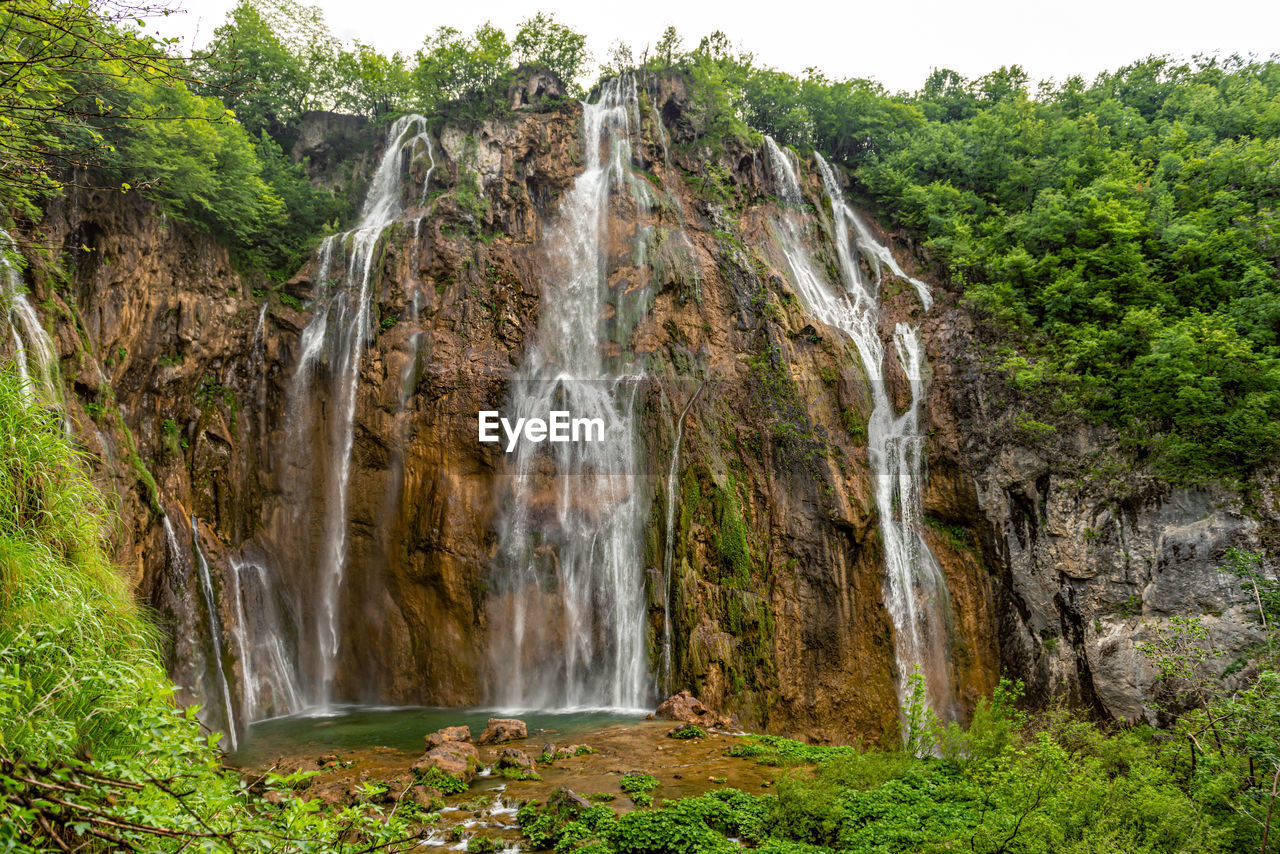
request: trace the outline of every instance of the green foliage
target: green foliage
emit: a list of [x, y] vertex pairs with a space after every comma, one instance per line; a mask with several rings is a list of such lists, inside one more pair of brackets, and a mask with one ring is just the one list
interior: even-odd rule
[[687, 723], [682, 726], [668, 733], [668, 737], [681, 740], [698, 739], [705, 738], [706, 734], [701, 728], [691, 723]]
[[[1264, 569], [1264, 554], [1260, 552], [1240, 549], [1233, 547], [1224, 552], [1227, 563], [1220, 570], [1239, 579], [1256, 603], [1259, 623], [1266, 629], [1271, 630], [1280, 625], [1280, 581], [1268, 575]], [[1272, 641], [1274, 632], [1268, 630], [1268, 641]], [[1275, 650], [1269, 650], [1273, 655]]]
[[133, 113], [112, 102], [119, 87], [140, 79], [156, 86], [182, 85], [183, 69], [163, 54], [176, 39], [160, 39], [145, 34], [146, 19], [169, 12], [127, 0], [105, 0], [51, 3], [46, 0], [8, 0], [0, 6], [0, 67], [5, 68], [0, 93], [0, 208], [10, 216], [38, 218], [41, 199], [60, 190], [68, 173], [95, 164], [100, 156], [110, 151], [110, 144], [99, 131], [99, 122], [106, 117], [126, 120], [163, 121], [172, 117], [168, 114]]
[[423, 109], [430, 112], [444, 109], [451, 117], [475, 120], [500, 110], [505, 96], [504, 76], [511, 68], [512, 48], [504, 32], [490, 24], [483, 24], [469, 37], [452, 27], [443, 26], [426, 39], [415, 56], [416, 64], [412, 73], [415, 89]]
[[358, 41], [346, 48], [332, 34], [319, 7], [302, 5], [294, 0], [241, 0], [228, 14], [226, 22], [217, 28], [208, 46], [196, 56], [195, 65], [202, 81], [201, 93], [220, 97], [254, 138], [266, 131], [282, 148], [291, 148], [297, 138], [299, 122], [306, 111], [337, 110], [376, 119], [408, 105], [412, 87], [406, 59], [399, 54], [385, 55]]
[[500, 837], [494, 836], [486, 836], [478, 835], [470, 838], [467, 843], [466, 850], [469, 854], [489, 854], [505, 850], [506, 846], [505, 840]]
[[633, 801], [638, 806], [650, 806], [652, 802], [651, 792], [661, 784], [649, 774], [630, 772], [622, 776], [619, 784], [621, 788]]
[[[1190, 761], [1189, 778], [1219, 782], [1215, 795], [1226, 805], [1268, 833], [1270, 818], [1275, 812], [1280, 766], [1280, 662], [1277, 652], [1280, 628], [1276, 621], [1279, 584], [1265, 574], [1263, 553], [1231, 548], [1226, 554], [1227, 563], [1220, 570], [1236, 577], [1256, 605], [1258, 626], [1265, 640], [1252, 655], [1221, 670], [1217, 665], [1222, 653], [1214, 648], [1207, 628], [1198, 615], [1175, 616], [1155, 628], [1154, 640], [1138, 644], [1138, 648], [1162, 675], [1161, 710], [1172, 723], [1172, 732], [1186, 743]], [[1267, 850], [1267, 834], [1258, 850]]]
[[188, 445], [186, 439], [182, 437], [177, 423], [171, 419], [165, 418], [161, 426], [161, 440], [166, 452], [173, 456], [182, 456], [182, 450]]
[[434, 767], [429, 769], [423, 774], [419, 775], [419, 782], [430, 788], [435, 788], [445, 795], [459, 794], [467, 791], [469, 787], [467, 783], [460, 779], [444, 772]]
[[901, 126], [877, 128], [871, 149], [836, 153], [898, 222], [921, 231], [975, 304], [988, 308], [1002, 322], [1033, 331], [1042, 374], [1053, 378], [1060, 413], [1083, 410], [1125, 430], [1135, 446], [1151, 451], [1165, 474], [1181, 479], [1240, 474], [1271, 457], [1280, 446], [1280, 364], [1277, 359], [1276, 257], [1265, 248], [1276, 239], [1274, 166], [1280, 146], [1274, 115], [1280, 104], [1280, 65], [1230, 59], [1185, 66], [1155, 57], [1103, 76], [1090, 87], [1075, 79], [1029, 96], [1025, 75], [1013, 67], [969, 83], [951, 72], [937, 72], [916, 96], [882, 99], [912, 113]]
[[[297, 135], [297, 126], [303, 112], [317, 103], [313, 96], [316, 86], [325, 76], [321, 69], [331, 65], [331, 40], [318, 14], [290, 2], [267, 3], [244, 0], [228, 11], [226, 21], [216, 29], [209, 44], [196, 55], [194, 63], [201, 80], [201, 93], [220, 98], [249, 133], [255, 137], [266, 131], [278, 142], [291, 146]], [[288, 45], [285, 40], [290, 29], [294, 31]]]
[[260, 223], [275, 224], [285, 220], [284, 203], [263, 178], [254, 143], [242, 127], [223, 118], [224, 109], [219, 101], [194, 95], [184, 85], [154, 86], [140, 80], [129, 80], [118, 94], [123, 108], [132, 112], [158, 112], [190, 117], [169, 121], [109, 123], [104, 132], [115, 144], [115, 151], [104, 163], [112, 174], [136, 186], [152, 184], [151, 194], [171, 216], [208, 227], [218, 237], [234, 247], [250, 244]]
[[[969, 728], [939, 728], [928, 741], [942, 756], [892, 752], [863, 752], [851, 747], [818, 747], [769, 736], [747, 736], [732, 753], [792, 767], [775, 781], [774, 794], [754, 795], [726, 789], [618, 817], [599, 807], [556, 825], [547, 824], [533, 844], [562, 851], [623, 852], [730, 852], [743, 845], [759, 851], [799, 854], [965, 851], [1088, 854], [1104, 851], [1193, 854], [1258, 850], [1261, 822], [1236, 810], [1266, 805], [1252, 798], [1265, 787], [1247, 781], [1248, 765], [1237, 758], [1188, 776], [1181, 751], [1145, 728], [1111, 733], [1062, 711], [1031, 718], [1014, 708], [1022, 686], [1003, 681], [991, 697], [979, 704]], [[1266, 706], [1252, 695], [1242, 700], [1252, 712]], [[1260, 734], [1277, 719], [1266, 716], [1255, 729]]]
[[540, 12], [522, 22], [512, 43], [512, 48], [515, 58], [522, 64], [549, 70], [574, 91], [580, 91], [579, 77], [589, 56], [586, 46], [585, 36], [556, 21], [553, 15]]
[[714, 549], [719, 559], [724, 582], [729, 586], [747, 590], [751, 581], [751, 559], [747, 528], [743, 517], [735, 478], [731, 475], [725, 488], [716, 488], [714, 495], [715, 501], [714, 507], [716, 528], [712, 536]]
[[792, 766], [804, 764], [820, 764], [828, 761], [834, 757], [854, 753], [854, 748], [844, 746], [834, 747], [811, 745], [778, 736], [766, 735], [747, 735], [741, 737], [741, 742], [728, 749], [728, 755], [754, 759], [761, 764], [771, 766]]
[[56, 415], [27, 403], [20, 391], [20, 382], [7, 371], [0, 373], [0, 445], [6, 464], [0, 468], [0, 679], [0, 751], [19, 753], [34, 761], [48, 761], [87, 748], [108, 756], [126, 755], [146, 740], [152, 720], [139, 718], [134, 704], [166, 704], [171, 689], [153, 649], [154, 634], [130, 605], [124, 583], [113, 571], [101, 548], [100, 498], [85, 477], [83, 464], [61, 430]]
[[936, 715], [929, 705], [924, 675], [917, 664], [908, 680], [908, 688], [903, 704], [903, 739], [904, 749], [910, 756], [925, 757], [933, 755], [939, 748], [938, 732], [941, 725]]

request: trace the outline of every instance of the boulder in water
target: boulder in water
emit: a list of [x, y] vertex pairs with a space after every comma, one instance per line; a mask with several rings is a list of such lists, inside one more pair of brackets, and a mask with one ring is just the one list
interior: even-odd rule
[[477, 744], [496, 744], [526, 738], [528, 734], [525, 722], [517, 719], [489, 718], [486, 727], [477, 740]]
[[471, 734], [468, 726], [454, 726], [440, 729], [426, 736], [425, 741], [426, 750], [431, 750], [451, 742], [460, 742], [467, 743], [471, 742]]

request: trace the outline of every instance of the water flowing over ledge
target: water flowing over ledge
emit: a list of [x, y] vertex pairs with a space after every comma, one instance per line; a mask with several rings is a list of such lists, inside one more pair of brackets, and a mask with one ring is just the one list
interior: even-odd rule
[[[805, 199], [790, 152], [782, 150], [770, 136], [765, 138], [766, 156], [778, 186], [779, 196], [787, 207], [777, 219], [776, 232], [802, 302], [817, 319], [844, 332], [854, 344], [869, 382], [874, 406], [868, 425], [868, 449], [880, 529], [883, 537], [885, 602], [893, 622], [900, 708], [906, 710], [911, 674], [918, 668], [926, 677], [929, 706], [945, 721], [955, 717], [948, 651], [949, 602], [946, 584], [936, 559], [921, 535], [924, 439], [920, 426], [919, 409], [924, 396], [924, 355], [918, 328], [898, 322], [893, 334], [894, 351], [911, 387], [908, 408], [898, 416], [886, 388], [884, 347], [879, 333], [878, 278], [881, 263], [913, 285], [926, 312], [932, 304], [926, 285], [905, 275], [887, 248], [878, 243], [848, 204], [829, 164], [815, 153], [824, 191], [831, 206], [840, 280], [838, 288], [827, 281], [814, 264], [804, 242], [803, 221], [795, 210]], [[875, 264], [876, 282], [868, 282], [859, 265], [860, 256]]]
[[[311, 546], [319, 570], [314, 591], [303, 609], [306, 632], [311, 638], [304, 664], [309, 704], [323, 708], [332, 702], [341, 640], [342, 587], [347, 563], [348, 494], [361, 362], [370, 331], [370, 304], [376, 254], [386, 228], [405, 214], [401, 176], [403, 153], [415, 154], [423, 147], [435, 166], [425, 117], [411, 114], [397, 119], [388, 130], [385, 149], [373, 175], [356, 229], [324, 239], [319, 250], [316, 306], [311, 320], [302, 333], [299, 358], [289, 390], [291, 434], [299, 439], [309, 431], [326, 430], [331, 458], [323, 462], [325, 491], [311, 496], [306, 488], [298, 485], [293, 506], [296, 515], [308, 511], [324, 514], [322, 542]], [[328, 365], [332, 408], [316, 413], [306, 405], [313, 392], [316, 365], [321, 362]], [[342, 272], [334, 275], [334, 260], [346, 257]], [[292, 440], [289, 450], [301, 454], [305, 443]], [[306, 469], [311, 460], [294, 459], [295, 468]]]
[[632, 175], [632, 135], [640, 130], [636, 80], [629, 75], [605, 83], [596, 101], [583, 104], [582, 151], [585, 163], [549, 237], [550, 273], [543, 285], [541, 318], [535, 341], [513, 379], [510, 411], [517, 417], [541, 416], [553, 409], [569, 410], [575, 417], [603, 419], [606, 441], [545, 446], [520, 443], [509, 466], [509, 483], [499, 524], [499, 573], [489, 599], [491, 700], [501, 707], [574, 709], [598, 707], [640, 707], [650, 699], [641, 536], [647, 513], [648, 484], [636, 474], [638, 443], [635, 397], [644, 369], [603, 355], [608, 332], [601, 317], [609, 304], [620, 317], [630, 312], [616, 304], [628, 296], [613, 294], [608, 274], [609, 212], [617, 189], [627, 187], [638, 219], [649, 206], [649, 189]]

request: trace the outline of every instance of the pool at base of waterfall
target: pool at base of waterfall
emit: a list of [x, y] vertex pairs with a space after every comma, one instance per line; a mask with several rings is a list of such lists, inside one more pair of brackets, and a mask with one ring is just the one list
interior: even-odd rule
[[378, 748], [415, 753], [422, 753], [424, 736], [443, 727], [465, 725], [478, 737], [490, 717], [515, 717], [526, 722], [530, 736], [541, 732], [560, 741], [617, 724], [634, 723], [650, 710], [591, 709], [527, 711], [489, 708], [398, 707], [349, 705], [332, 707], [253, 723], [243, 735], [238, 750], [230, 757], [234, 764], [244, 767], [255, 767], [267, 764], [276, 757], [316, 753], [328, 753]]

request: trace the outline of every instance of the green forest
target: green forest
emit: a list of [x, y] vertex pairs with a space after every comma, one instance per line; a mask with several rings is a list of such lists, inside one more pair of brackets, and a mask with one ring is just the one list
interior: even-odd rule
[[[532, 15], [510, 34], [488, 24], [469, 34], [442, 26], [410, 56], [338, 40], [317, 10], [286, 0], [241, 0], [202, 50], [179, 57], [176, 43], [156, 36], [150, 10], [111, 0], [6, 0], [0, 4], [0, 218], [10, 230], [40, 222], [45, 206], [74, 187], [141, 195], [168, 216], [216, 237], [242, 272], [269, 288], [296, 274], [322, 238], [354, 222], [359, 199], [314, 185], [291, 155], [304, 114], [318, 109], [362, 116], [381, 126], [411, 111], [436, 124], [470, 126], [511, 113], [507, 92], [519, 69], [542, 68], [562, 79], [571, 98], [589, 97], [601, 80], [625, 72], [677, 76], [689, 87], [699, 149], [758, 145], [764, 133], [803, 154], [817, 151], [844, 170], [858, 198], [887, 222], [918, 237], [934, 276], [1001, 335], [998, 369], [1055, 424], [1088, 422], [1114, 428], [1135, 464], [1174, 484], [1242, 484], [1280, 453], [1280, 62], [1241, 57], [1145, 58], [1091, 80], [1038, 83], [1014, 65], [973, 80], [938, 69], [914, 92], [890, 92], [872, 80], [787, 75], [738, 50], [722, 32], [688, 42], [672, 27], [654, 47], [617, 47], [597, 65], [584, 36], [549, 14]], [[1172, 621], [1143, 652], [1170, 686], [1165, 728], [1111, 725], [1064, 707], [1025, 709], [1020, 684], [1006, 679], [964, 727], [936, 720], [918, 690], [898, 747], [819, 747], [765, 734], [737, 739], [730, 754], [777, 771], [773, 788], [751, 793], [728, 788], [618, 814], [607, 805], [526, 804], [519, 816], [528, 847], [563, 852], [674, 854], [752, 849], [779, 854], [834, 852], [1207, 852], [1280, 851], [1280, 670], [1280, 586], [1263, 571], [1264, 554], [1234, 550], [1221, 569], [1248, 590], [1260, 640], [1246, 687], [1230, 689], [1206, 671], [1205, 628], [1194, 618]], [[223, 746], [173, 701], [151, 616], [135, 603], [109, 557], [111, 506], [89, 479], [87, 457], [7, 369], [0, 388], [0, 851], [410, 851], [428, 835], [440, 815], [371, 785], [356, 805], [332, 810], [305, 796], [304, 775], [268, 773], [252, 780], [224, 763]]]

